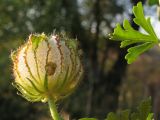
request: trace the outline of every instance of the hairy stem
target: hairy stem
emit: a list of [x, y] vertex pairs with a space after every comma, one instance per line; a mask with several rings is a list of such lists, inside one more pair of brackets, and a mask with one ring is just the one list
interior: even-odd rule
[[50, 112], [53, 119], [54, 120], [62, 120], [59, 115], [56, 107], [55, 101], [51, 98], [49, 98], [48, 101]]

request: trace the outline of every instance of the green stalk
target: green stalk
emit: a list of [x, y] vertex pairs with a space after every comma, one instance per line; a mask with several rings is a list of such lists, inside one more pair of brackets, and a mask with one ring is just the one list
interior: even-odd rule
[[55, 102], [52, 98], [49, 98], [48, 101], [48, 103], [51, 115], [53, 119], [54, 120], [62, 120], [58, 113]]
[[160, 0], [159, 0], [159, 4], [157, 8], [157, 13], [160, 21]]

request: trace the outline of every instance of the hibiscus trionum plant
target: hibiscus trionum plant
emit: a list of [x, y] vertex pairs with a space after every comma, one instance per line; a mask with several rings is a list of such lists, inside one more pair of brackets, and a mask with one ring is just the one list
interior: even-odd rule
[[60, 35], [55, 34], [48, 36], [42, 33], [43, 34], [31, 34], [26, 44], [25, 44], [16, 51], [12, 53], [13, 65], [13, 70], [15, 78], [14, 86], [17, 88], [22, 96], [29, 101], [34, 102], [42, 101], [43, 102], [48, 102], [50, 108], [51, 114], [54, 120], [58, 120], [61, 119], [58, 114], [56, 108], [55, 103], [61, 99], [62, 99], [70, 94], [76, 88], [80, 81], [82, 77], [83, 73], [83, 66], [82, 66], [79, 53], [77, 40], [68, 38], [65, 34], [58, 34]]
[[[12, 52], [13, 67], [13, 71], [15, 78], [13, 84], [19, 91], [20, 95], [29, 101], [33, 102], [37, 102], [41, 101], [44, 102], [48, 102], [51, 115], [54, 120], [64, 120], [59, 115], [56, 108], [56, 103], [60, 100], [64, 98], [73, 92], [78, 85], [83, 75], [83, 66], [81, 62], [81, 53], [78, 48], [78, 43], [76, 39], [71, 39], [66, 36], [66, 34], [54, 34], [48, 36], [43, 33], [41, 34], [31, 34], [29, 37], [27, 42], [15, 52]], [[121, 48], [129, 46], [128, 52], [125, 58], [129, 64], [135, 61], [138, 56], [151, 48], [155, 45], [159, 44], [159, 39], [154, 31], [149, 18], [145, 18], [142, 3], [140, 2], [135, 6], [133, 8], [133, 12], [135, 16], [134, 21], [138, 26], [145, 30], [146, 33], [142, 33], [134, 29], [130, 24], [128, 20], [124, 20], [123, 27], [118, 23], [112, 34], [110, 34], [110, 40], [121, 41]], [[117, 114], [113, 113], [108, 113], [106, 120], [153, 120], [153, 114], [151, 111], [151, 99], [149, 98], [140, 104], [135, 111], [130, 110], [126, 110], [122, 111]], [[95, 118], [82, 118], [79, 120], [98, 120]], [[150, 5], [155, 2], [150, 1]]]

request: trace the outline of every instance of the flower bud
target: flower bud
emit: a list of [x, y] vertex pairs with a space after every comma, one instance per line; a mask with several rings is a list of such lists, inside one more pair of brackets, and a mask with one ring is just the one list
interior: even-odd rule
[[28, 100], [33, 102], [38, 101], [46, 102], [48, 99], [48, 97], [52, 97], [55, 101], [57, 101], [63, 98], [71, 93], [77, 86], [82, 77], [83, 72], [83, 68], [81, 63], [80, 58], [78, 47], [77, 40], [73, 39], [70, 39], [63, 34], [47, 36], [44, 33], [40, 34], [30, 34], [29, 39], [26, 44], [21, 47], [15, 52], [12, 53], [13, 67], [13, 71], [15, 78], [14, 86], [19, 90], [22, 96]]

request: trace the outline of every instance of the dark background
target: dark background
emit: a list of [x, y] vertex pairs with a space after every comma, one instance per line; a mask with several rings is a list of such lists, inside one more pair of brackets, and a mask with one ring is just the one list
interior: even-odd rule
[[[154, 112], [158, 112], [160, 107], [160, 87], [159, 62], [160, 58], [158, 57], [160, 53], [156, 47], [147, 53], [142, 55], [136, 62], [129, 66], [124, 59], [126, 53], [126, 49], [119, 49], [119, 43], [108, 40], [108, 34], [112, 32], [116, 22], [122, 23], [123, 19], [127, 18], [132, 22], [133, 16], [131, 12], [132, 6], [141, 0], [0, 0], [0, 120], [51, 120], [47, 105], [48, 104], [36, 103], [30, 103], [16, 94], [17, 90], [11, 84], [14, 79], [12, 72], [12, 65], [10, 57], [11, 51], [16, 49], [26, 41], [30, 33], [42, 33], [51, 34], [55, 29], [57, 32], [66, 31], [71, 37], [76, 38], [80, 41], [80, 45], [84, 53], [83, 57], [84, 61], [85, 71], [84, 79], [78, 89], [68, 98], [60, 102], [58, 106], [60, 113], [64, 114], [64, 116], [69, 116], [76, 119], [83, 117], [95, 117], [101, 119], [106, 117], [109, 111], [118, 111], [129, 107], [133, 107], [138, 104], [139, 101], [146, 97], [151, 95], [153, 99], [153, 108]], [[131, 22], [132, 26], [138, 30], [138, 26]], [[141, 1], [145, 4], [145, 0]]]

